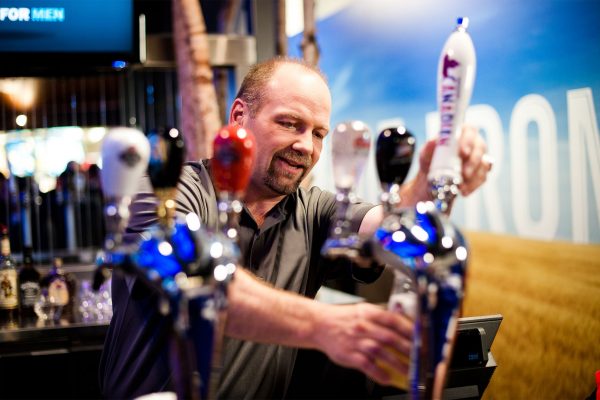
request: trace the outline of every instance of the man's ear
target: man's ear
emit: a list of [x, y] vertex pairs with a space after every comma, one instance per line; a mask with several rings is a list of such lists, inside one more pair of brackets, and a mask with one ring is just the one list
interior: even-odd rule
[[248, 108], [244, 101], [238, 98], [236, 98], [233, 103], [231, 109], [229, 119], [229, 124], [234, 124], [243, 125], [246, 116], [248, 112]]

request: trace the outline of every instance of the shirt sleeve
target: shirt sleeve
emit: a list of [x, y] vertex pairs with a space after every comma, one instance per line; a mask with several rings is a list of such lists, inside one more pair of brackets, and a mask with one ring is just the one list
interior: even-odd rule
[[[197, 214], [205, 225], [214, 226], [218, 220], [214, 217], [216, 209], [216, 196], [206, 168], [199, 163], [189, 163], [183, 169], [179, 180], [176, 197], [177, 209], [177, 216], [182, 219], [190, 212]], [[141, 241], [141, 234], [152, 226], [157, 223], [158, 219], [156, 211], [158, 204], [158, 200], [154, 194], [150, 180], [148, 176], [144, 176], [139, 185], [137, 192], [130, 206], [130, 217], [125, 236], [126, 243], [135, 243]]]
[[156, 210], [158, 203], [157, 199], [154, 194], [150, 180], [148, 176], [144, 176], [139, 183], [138, 189], [129, 207], [130, 217], [124, 236], [125, 243], [138, 243], [141, 239], [141, 234], [151, 226], [157, 222]]

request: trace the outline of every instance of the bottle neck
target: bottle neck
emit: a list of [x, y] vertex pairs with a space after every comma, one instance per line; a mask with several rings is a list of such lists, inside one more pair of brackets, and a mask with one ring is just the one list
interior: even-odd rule
[[33, 251], [32, 247], [28, 246], [26, 246], [23, 250], [23, 256], [22, 269], [30, 270], [34, 269]]

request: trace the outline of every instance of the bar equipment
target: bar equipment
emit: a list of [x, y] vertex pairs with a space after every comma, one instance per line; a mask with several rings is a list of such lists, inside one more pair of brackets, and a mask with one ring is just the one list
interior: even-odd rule
[[[221, 351], [227, 314], [227, 291], [241, 257], [237, 243], [238, 237], [238, 224], [240, 213], [243, 209], [242, 200], [251, 175], [252, 165], [254, 161], [256, 145], [254, 135], [249, 131], [233, 123], [220, 129], [213, 142], [213, 158], [211, 162], [211, 172], [218, 197], [219, 223], [220, 232], [214, 232], [210, 246], [210, 253], [213, 258], [213, 276], [215, 284], [214, 297], [214, 305], [217, 316], [217, 322], [214, 342], [211, 383], [212, 390], [211, 395], [215, 397], [222, 367]], [[202, 341], [196, 344], [197, 355], [201, 357]]]
[[420, 202], [413, 208], [398, 209], [388, 214], [373, 236], [365, 245], [376, 261], [389, 265], [394, 269], [395, 281], [388, 305], [389, 309], [401, 312], [414, 319], [414, 333], [409, 374], [408, 378], [392, 375], [392, 385], [408, 390], [412, 399], [441, 398], [456, 332], [456, 326], [464, 291], [468, 253], [466, 242], [460, 231], [438, 210], [432, 202]]
[[[388, 205], [386, 217], [372, 239], [366, 245], [375, 259], [393, 267], [395, 272], [395, 282], [388, 306], [391, 310], [399, 310], [407, 315], [415, 317], [415, 328], [409, 376], [407, 380], [402, 377], [393, 376], [395, 386], [409, 389], [410, 396], [414, 399], [441, 398], [456, 332], [456, 325], [464, 292], [468, 254], [466, 242], [462, 234], [443, 214], [449, 212], [461, 181], [461, 161], [458, 155], [458, 142], [465, 113], [473, 88], [475, 73], [475, 53], [472, 41], [466, 32], [468, 18], [459, 18], [457, 27], [447, 40], [442, 51], [438, 67], [438, 104], [441, 122], [440, 131], [428, 178], [435, 203], [418, 203], [415, 208], [397, 209]], [[386, 160], [383, 153], [377, 153], [378, 169], [383, 186], [391, 187]], [[395, 205], [394, 191], [388, 190], [387, 198]]]
[[247, 185], [254, 156], [255, 142], [252, 134], [239, 126], [226, 126], [219, 131], [214, 140], [214, 157], [211, 163], [212, 176], [219, 196], [218, 202], [220, 231], [211, 232], [201, 228], [201, 222], [196, 214], [187, 214], [183, 223], [175, 220], [175, 190], [183, 159], [183, 141], [177, 130], [169, 129], [159, 136], [151, 135], [152, 151], [149, 167], [149, 174], [159, 201], [158, 209], [159, 225], [148, 232], [150, 236], [141, 243], [136, 259], [138, 266], [146, 271], [147, 280], [161, 281], [162, 290], [168, 295], [163, 304], [163, 313], [170, 316], [173, 321], [171, 356], [177, 394], [179, 398], [214, 398], [220, 377], [221, 363], [220, 353], [226, 318], [227, 290], [239, 260], [239, 250], [235, 241], [237, 237], [237, 217], [242, 208], [241, 198]]
[[129, 206], [137, 188], [139, 182], [147, 167], [150, 153], [150, 146], [144, 134], [139, 129], [119, 127], [109, 130], [102, 143], [102, 170], [101, 179], [105, 203], [104, 214], [107, 226], [107, 234], [104, 244], [105, 250], [111, 251], [122, 245], [122, 235], [129, 220]]
[[459, 191], [458, 186], [462, 183], [461, 166], [461, 161], [458, 155], [458, 143], [466, 110], [470, 100], [474, 84], [476, 68], [476, 58], [473, 43], [467, 31], [469, 19], [460, 17], [457, 21], [457, 27], [449, 36], [442, 50], [438, 65], [437, 99], [440, 116], [440, 130], [428, 177], [436, 206], [443, 212], [448, 212], [452, 205], [454, 199]]
[[[242, 210], [242, 198], [249, 182], [256, 146], [253, 134], [247, 130], [236, 125], [228, 125], [220, 130], [214, 140], [212, 167], [212, 174], [218, 194], [219, 223], [222, 235], [237, 244], [238, 235], [237, 228], [239, 215]], [[229, 269], [214, 272], [224, 279], [216, 279], [225, 284], [229, 282], [233, 275], [234, 270]], [[226, 286], [222, 286], [222, 294], [226, 296]]]
[[[327, 256], [345, 256], [360, 265], [386, 264], [394, 270], [395, 281], [388, 305], [389, 310], [401, 312], [414, 320], [414, 331], [409, 376], [397, 375], [385, 362], [377, 361], [381, 367], [390, 371], [393, 386], [409, 391], [410, 398], [417, 399], [441, 398], [452, 348], [463, 291], [468, 252], [464, 238], [460, 232], [432, 202], [420, 202], [414, 207], [400, 207], [399, 190], [408, 173], [414, 155], [415, 138], [403, 127], [383, 129], [378, 138], [376, 148], [376, 162], [383, 193], [381, 197], [385, 212], [383, 221], [372, 237], [347, 241], [343, 243], [327, 240], [322, 253]], [[330, 243], [337, 243], [335, 248]]]
[[96, 261], [97, 267], [93, 280], [93, 290], [98, 290], [104, 281], [109, 279], [112, 269], [115, 265], [119, 266], [130, 265], [131, 261], [128, 256], [134, 249], [123, 245], [122, 236], [130, 218], [129, 206], [139, 182], [147, 167], [150, 153], [149, 143], [145, 135], [139, 130], [132, 128], [118, 127], [108, 131], [102, 143], [102, 166], [101, 181], [105, 200], [104, 217], [106, 228], [106, 235], [102, 251], [98, 255]]
[[255, 142], [251, 133], [237, 126], [227, 126], [220, 130], [214, 141], [214, 157], [211, 166], [215, 186], [219, 195], [219, 222], [221, 230], [212, 232], [202, 228], [200, 219], [196, 214], [176, 215], [176, 189], [184, 158], [184, 145], [182, 136], [177, 129], [164, 129], [148, 134], [150, 143], [148, 173], [158, 201], [157, 211], [158, 223], [145, 232], [139, 246], [119, 246], [124, 221], [127, 215], [107, 224], [108, 234], [106, 249], [108, 255], [102, 265], [108, 265], [135, 276], [158, 292], [161, 299], [158, 305], [160, 312], [170, 320], [170, 360], [178, 398], [205, 399], [215, 397], [220, 371], [220, 349], [225, 326], [227, 290], [239, 260], [239, 250], [235, 241], [237, 234], [237, 217], [242, 208], [241, 199], [247, 185], [254, 156]]
[[[464, 294], [468, 256], [468, 249], [464, 236], [446, 217], [458, 192], [458, 186], [462, 183], [461, 162], [458, 153], [458, 143], [465, 114], [472, 92], [475, 74], [475, 51], [470, 37], [467, 33], [468, 18], [459, 18], [457, 26], [445, 43], [438, 65], [438, 104], [441, 122], [439, 134], [428, 177], [434, 202], [420, 202], [413, 208], [403, 208], [386, 207], [387, 214], [379, 228], [366, 246], [375, 259], [394, 267], [395, 279], [394, 287], [387, 306], [414, 318], [415, 326], [409, 374], [408, 378], [393, 376], [393, 385], [408, 389], [412, 399], [441, 399], [452, 352], [458, 319]], [[382, 151], [377, 153], [377, 164], [382, 186], [393, 187], [389, 183], [392, 179], [390, 161]], [[387, 198], [395, 205], [394, 191], [388, 190]], [[396, 171], [400, 178], [403, 173], [400, 169]]]
[[350, 224], [348, 212], [348, 207], [357, 200], [353, 189], [362, 175], [368, 156], [371, 144], [371, 133], [368, 127], [364, 122], [357, 120], [339, 123], [331, 134], [333, 171], [336, 190], [337, 211], [336, 218], [329, 237], [321, 250], [321, 254], [327, 257], [334, 258], [338, 256], [347, 256], [353, 258], [357, 257], [357, 253], [360, 242], [358, 235], [350, 232]]
[[[136, 271], [147, 285], [155, 288], [161, 296], [158, 306], [162, 314], [170, 320], [170, 364], [173, 372], [175, 389], [179, 398], [206, 398], [208, 393], [208, 374], [210, 370], [210, 357], [206, 358], [208, 365], [195, 357], [194, 347], [195, 323], [190, 316], [197, 314], [207, 316], [201, 333], [208, 337], [203, 340], [211, 344], [203, 349], [212, 355], [212, 335], [214, 319], [211, 302], [212, 294], [210, 278], [211, 264], [209, 257], [202, 257], [206, 241], [197, 216], [192, 214], [182, 221], [176, 217], [176, 189], [184, 161], [185, 147], [182, 135], [175, 127], [151, 131], [148, 136], [151, 150], [148, 168], [148, 174], [158, 201], [156, 212], [158, 223], [145, 232], [137, 250], [133, 255]], [[200, 380], [194, 379], [194, 374], [197, 369], [200, 375]]]
[[386, 212], [391, 212], [399, 206], [401, 201], [400, 194], [400, 187], [408, 175], [412, 160], [414, 156], [416, 140], [412, 134], [403, 126], [391, 127], [382, 130], [379, 135], [377, 140], [375, 157], [377, 169], [382, 189], [381, 201], [385, 208]]

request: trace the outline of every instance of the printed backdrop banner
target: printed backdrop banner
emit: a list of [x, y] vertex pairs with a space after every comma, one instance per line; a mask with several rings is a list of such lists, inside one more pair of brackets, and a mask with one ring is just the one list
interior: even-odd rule
[[[469, 30], [477, 53], [477, 72], [471, 104], [466, 116], [467, 122], [479, 127], [496, 162], [494, 168], [482, 190], [456, 202], [453, 219], [465, 229], [514, 234], [525, 237], [549, 240], [559, 239], [583, 243], [600, 243], [600, 79], [600, 1], [561, 0], [499, 1], [486, 0], [422, 1], [395, 0], [342, 1], [326, 0], [329, 6], [336, 2], [336, 12], [318, 20], [317, 38], [321, 53], [320, 65], [328, 77], [333, 97], [332, 125], [351, 119], [363, 120], [371, 127], [374, 141], [381, 128], [403, 123], [415, 135], [421, 146], [429, 136], [437, 135], [439, 124], [436, 95], [438, 57], [459, 15], [470, 18]], [[360, 197], [377, 202], [380, 190], [372, 158], [357, 191]], [[326, 139], [320, 164], [314, 174], [315, 184], [333, 190], [329, 144]], [[301, 33], [290, 37], [290, 54], [300, 56]], [[415, 159], [412, 174], [417, 169]]]

